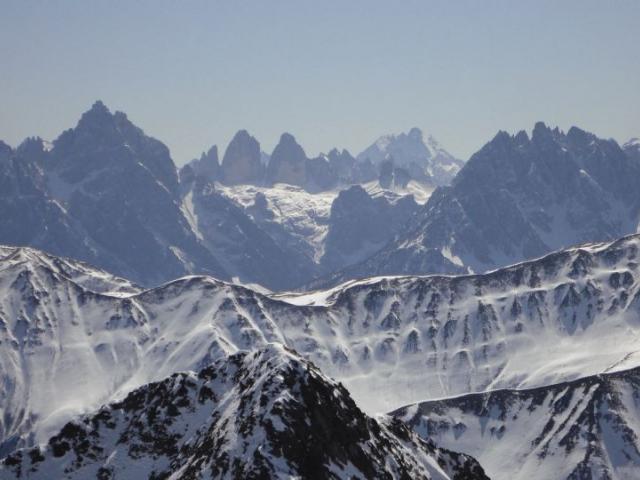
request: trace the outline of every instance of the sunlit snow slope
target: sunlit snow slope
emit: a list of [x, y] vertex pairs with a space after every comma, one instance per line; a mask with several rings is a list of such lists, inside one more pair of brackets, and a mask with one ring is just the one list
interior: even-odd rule
[[68, 423], [45, 445], [15, 452], [0, 462], [0, 478], [43, 480], [54, 478], [77, 479], [259, 479], [284, 478], [325, 479], [329, 478], [376, 479], [487, 479], [478, 463], [467, 456], [439, 448], [427, 440], [422, 440], [398, 420], [379, 422], [359, 410], [344, 387], [324, 375], [314, 366], [280, 344], [271, 344], [253, 352], [243, 352], [221, 359], [196, 373], [178, 373], [159, 382], [146, 385], [129, 394], [123, 401], [104, 406], [99, 411]]
[[637, 365], [639, 321], [638, 270], [639, 236], [631, 236], [612, 243], [582, 246], [479, 276], [377, 278], [345, 284], [330, 291], [272, 297], [205, 277], [186, 277], [154, 289], [126, 295], [95, 292], [37, 260], [19, 250], [0, 261], [0, 396], [3, 400], [2, 439], [7, 449], [23, 434], [35, 435], [25, 442], [43, 441], [74, 413], [91, 410], [135, 388], [179, 371], [201, 369], [217, 358], [275, 341], [287, 344], [319, 366], [324, 373], [342, 381], [366, 412], [385, 412], [419, 401], [500, 388], [528, 388], [562, 382], [606, 371], [622, 370]]
[[601, 374], [545, 387], [523, 390], [500, 390], [426, 402], [401, 409], [393, 413], [409, 424], [420, 434], [448, 448], [454, 448], [475, 456], [492, 479], [543, 480], [554, 478], [585, 479], [593, 478], [612, 479], [637, 479], [640, 466], [640, 369], [635, 369]]

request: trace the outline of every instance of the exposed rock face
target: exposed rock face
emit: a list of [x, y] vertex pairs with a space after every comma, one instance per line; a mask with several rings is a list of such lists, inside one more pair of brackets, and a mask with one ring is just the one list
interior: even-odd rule
[[336, 478], [407, 479], [487, 479], [479, 464], [470, 457], [438, 448], [431, 441], [421, 439], [396, 420], [381, 424], [359, 411], [344, 387], [325, 376], [313, 365], [281, 346], [273, 344], [252, 353], [239, 353], [206, 367], [197, 373], [176, 374], [160, 382], [144, 386], [128, 395], [123, 401], [102, 407], [97, 413], [69, 423], [43, 447], [16, 451], [0, 464], [2, 478], [48, 479], [53, 477], [73, 479], [96, 478], [265, 478], [294, 477], [314, 479]]
[[193, 160], [181, 168], [179, 175], [181, 184], [186, 185], [191, 185], [197, 178], [204, 181], [213, 182], [221, 179], [221, 168], [218, 159], [218, 151], [217, 146], [213, 145], [207, 152], [203, 152], [200, 158]]
[[300, 186], [304, 186], [307, 180], [306, 173], [307, 158], [305, 153], [301, 146], [296, 142], [294, 137], [290, 134], [284, 133], [281, 137], [270, 158], [267, 170], [267, 181], [269, 184], [280, 183], [285, 183]]
[[[46, 154], [40, 141], [40, 151], [36, 152], [33, 159], [24, 156], [25, 150], [18, 148], [19, 152], [14, 151], [8, 147], [4, 148], [0, 160], [0, 208], [3, 218], [0, 227], [0, 236], [5, 244], [32, 245], [64, 255], [96, 261], [96, 257], [86, 248], [84, 235], [58, 202], [50, 195], [45, 174], [37, 159]], [[29, 149], [33, 153], [33, 146]]]
[[198, 242], [180, 208], [181, 201], [176, 170], [166, 147], [158, 141], [146, 136], [120, 112], [113, 114], [99, 101], [82, 117], [75, 128], [66, 131], [50, 145], [45, 146], [40, 139], [29, 139], [14, 152], [8, 152], [8, 158], [0, 164], [0, 183], [4, 184], [1, 200], [4, 220], [0, 228], [0, 242], [35, 246], [59, 255], [70, 256], [93, 263], [144, 284], [156, 284], [187, 272], [186, 264], [198, 265], [202, 270], [228, 278], [224, 270], [212, 255]]
[[371, 196], [360, 186], [353, 186], [341, 192], [332, 204], [329, 227], [325, 243], [325, 252], [322, 262], [329, 270], [359, 262], [391, 240], [396, 233], [402, 231], [404, 226], [420, 208], [411, 195], [392, 201], [382, 196], [375, 198]]
[[275, 290], [291, 289], [314, 277], [315, 266], [312, 259], [299, 250], [278, 242], [278, 238], [261, 223], [256, 221], [241, 208], [218, 191], [210, 183], [196, 182], [190, 192], [190, 211], [196, 231], [208, 249], [217, 253], [226, 271], [233, 277], [244, 283], [256, 283]]
[[260, 143], [245, 130], [240, 130], [236, 134], [228, 146], [222, 162], [222, 177], [224, 182], [229, 185], [242, 184], [253, 184], [258, 185], [264, 182], [265, 169], [261, 160]]
[[0, 161], [4, 161], [8, 160], [13, 151], [12, 149], [9, 145], [4, 142], [0, 140]]
[[[160, 282], [185, 273], [185, 263], [190, 262], [204, 269], [226, 277], [224, 270], [212, 255], [197, 240], [181, 210], [177, 173], [167, 148], [161, 142], [146, 136], [121, 113], [112, 114], [98, 101], [81, 119], [76, 128], [65, 132], [57, 139], [43, 167], [47, 172], [49, 192], [65, 209], [66, 214], [81, 226], [83, 232], [98, 245], [101, 252], [97, 263], [110, 270], [145, 284]], [[95, 259], [83, 252], [75, 257], [91, 261]]]
[[619, 147], [615, 141], [600, 139], [575, 127], [566, 134], [537, 123], [531, 138], [523, 131], [514, 136], [501, 132], [470, 159], [449, 187], [437, 189], [406, 234], [358, 267], [335, 277], [336, 281], [356, 277], [383, 274], [455, 273], [461, 271], [479, 272], [542, 255], [552, 250], [583, 242], [613, 239], [637, 231], [640, 212], [640, 191], [636, 187], [640, 179], [640, 163]]
[[[288, 189], [287, 182], [301, 183], [300, 187], [292, 186], [286, 220], [281, 213], [264, 209], [284, 207], [267, 203], [260, 209], [245, 209], [234, 197], [220, 194], [238, 185], [224, 185], [229, 182], [264, 183], [265, 167], [257, 142], [245, 131], [239, 131], [229, 146], [220, 167], [216, 146], [180, 170], [179, 178], [166, 146], [147, 136], [120, 112], [112, 113], [100, 101], [81, 117], [76, 127], [65, 132], [51, 145], [37, 138], [28, 139], [15, 149], [0, 143], [0, 206], [4, 214], [0, 232], [0, 243], [38, 247], [56, 254], [81, 259], [147, 286], [153, 286], [186, 274], [197, 273], [262, 285], [270, 289], [292, 289], [327, 273], [320, 261], [324, 250], [324, 234], [328, 229], [328, 206], [337, 193], [326, 190], [340, 187], [335, 167], [344, 164], [343, 174], [355, 161], [344, 151], [332, 160], [325, 156], [310, 160], [290, 136], [285, 135], [272, 164], [284, 165], [282, 172], [292, 172], [291, 163], [303, 167], [304, 179], [285, 174], [279, 189]], [[297, 189], [326, 193], [326, 198], [301, 195], [301, 203], [292, 208]]]
[[346, 184], [355, 183], [353, 179], [353, 171], [357, 160], [345, 149], [339, 151], [334, 148], [327, 154], [327, 158], [332, 168], [336, 173], [339, 183]]
[[437, 444], [475, 455], [492, 479], [571, 479], [600, 478], [617, 479], [632, 478], [637, 472], [640, 461], [640, 442], [636, 433], [640, 427], [637, 414], [640, 403], [640, 369], [635, 369], [603, 374], [530, 390], [498, 390], [441, 400], [430, 401], [403, 408], [393, 413], [426, 438], [434, 440]]
[[339, 185], [339, 178], [338, 174], [329, 160], [329, 159], [324, 156], [320, 156], [306, 161], [305, 174], [306, 175], [305, 186], [308, 191], [315, 192], [319, 192], [333, 189]]

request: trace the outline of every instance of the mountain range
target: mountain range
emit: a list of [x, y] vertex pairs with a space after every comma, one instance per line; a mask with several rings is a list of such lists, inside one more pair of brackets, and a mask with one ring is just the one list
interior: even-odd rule
[[407, 478], [462, 479], [635, 478], [640, 464], [639, 378], [640, 244], [640, 140], [619, 144], [572, 126], [566, 133], [538, 122], [531, 132], [499, 133], [463, 164], [418, 129], [381, 137], [356, 157], [338, 148], [311, 159], [290, 133], [284, 133], [271, 155], [245, 130], [238, 131], [220, 158], [216, 145], [178, 170], [166, 145], [148, 136], [122, 113], [97, 102], [53, 142], [31, 137], [14, 149], [0, 141], [0, 365], [0, 478]]
[[263, 154], [258, 141], [243, 129], [235, 134], [220, 163], [216, 146], [178, 171], [165, 145], [141, 131], [121, 112], [112, 113], [99, 101], [76, 124], [51, 143], [31, 137], [15, 149], [0, 144], [0, 204], [5, 220], [0, 228], [0, 242], [11, 245], [28, 245], [56, 254], [86, 261], [145, 286], [154, 286], [186, 274], [204, 274], [272, 290], [322, 288], [373, 275], [483, 272], [578, 243], [613, 239], [637, 231], [640, 202], [634, 186], [640, 179], [638, 140], [632, 140], [622, 146], [574, 127], [565, 133], [538, 122], [530, 135], [500, 133], [463, 164], [441, 148], [431, 136], [426, 138], [417, 127], [404, 134], [383, 136], [354, 158], [345, 149], [310, 159], [291, 134], [283, 134], [272, 155]]
[[316, 286], [327, 286], [351, 279], [375, 275], [443, 273], [480, 273], [513, 263], [540, 256], [557, 249], [585, 242], [611, 240], [637, 231], [640, 217], [640, 195], [636, 186], [640, 180], [640, 166], [637, 143], [630, 142], [622, 148], [613, 140], [604, 140], [573, 126], [566, 134], [557, 128], [552, 129], [540, 122], [535, 125], [531, 137], [524, 130], [512, 136], [502, 131], [470, 158], [449, 186], [438, 188], [415, 217], [394, 240], [364, 261], [312, 284]]
[[[416, 191], [423, 201], [432, 192], [433, 186], [404, 178], [402, 185], [392, 183], [380, 188], [376, 169], [371, 162], [359, 162], [345, 150], [310, 160], [292, 136], [286, 133], [266, 163], [257, 140], [244, 130], [236, 133], [219, 164], [217, 146], [178, 171], [165, 145], [146, 135], [121, 112], [111, 113], [103, 103], [97, 101], [72, 130], [67, 130], [51, 143], [31, 137], [14, 150], [3, 143], [0, 147], [0, 204], [5, 220], [0, 228], [0, 243], [28, 245], [59, 255], [83, 260], [150, 287], [185, 274], [198, 273], [279, 290], [295, 287], [364, 259], [366, 255], [387, 243], [417, 206], [408, 196]], [[369, 240], [360, 234], [329, 243], [325, 256], [325, 239], [340, 238], [343, 225], [331, 215], [359, 215], [374, 203], [393, 217], [393, 228], [379, 228], [380, 220], [367, 215], [361, 218], [368, 232], [380, 230], [373, 242], [360, 254], [353, 254]], [[324, 203], [328, 217], [315, 215], [303, 225], [283, 218], [269, 200], [284, 190], [299, 192], [298, 218], [305, 215], [306, 203]], [[367, 193], [348, 197], [355, 201], [329, 208], [340, 190], [361, 184]], [[234, 191], [256, 191], [250, 206], [243, 204]]]
[[[369, 414], [389, 412], [414, 426], [426, 439], [441, 439], [445, 448], [492, 460], [483, 466], [493, 479], [497, 464], [505, 479], [525, 463], [542, 477], [560, 461], [583, 472], [604, 472], [611, 478], [622, 478], [635, 461], [625, 453], [639, 449], [635, 432], [633, 369], [637, 367], [639, 235], [634, 235], [610, 243], [583, 245], [483, 275], [374, 278], [351, 282], [329, 290], [306, 293], [265, 294], [207, 277], [186, 277], [147, 291], [118, 278], [69, 259], [60, 259], [29, 248], [4, 248], [0, 262], [1, 320], [0, 352], [3, 407], [0, 456], [49, 441], [70, 419], [123, 399], [131, 392], [182, 371], [198, 372], [241, 351], [257, 351], [275, 342], [291, 348], [345, 386], [360, 409]], [[500, 442], [500, 431], [519, 436], [522, 420], [517, 402], [506, 402], [510, 410], [504, 415], [468, 407], [459, 415], [460, 403], [450, 397], [476, 398], [513, 396], [533, 411], [526, 399], [530, 392], [543, 403], [536, 410], [536, 424], [552, 426], [541, 431], [549, 445], [566, 446], [563, 454], [540, 455], [536, 444]], [[572, 398], [589, 399], [584, 394], [562, 397], [568, 388], [581, 392], [613, 373], [614, 384], [602, 386], [621, 398], [620, 405], [593, 398], [606, 424], [565, 405]], [[575, 427], [597, 436], [599, 429], [608, 429], [607, 456], [586, 453], [584, 441], [565, 442], [562, 431], [551, 428], [570, 413]], [[418, 402], [421, 409], [462, 423], [463, 434], [426, 430], [415, 409], [397, 409]], [[494, 461], [500, 449], [520, 448], [511, 470]], [[495, 418], [495, 434], [474, 430], [485, 415]], [[607, 420], [615, 413], [619, 420]]]

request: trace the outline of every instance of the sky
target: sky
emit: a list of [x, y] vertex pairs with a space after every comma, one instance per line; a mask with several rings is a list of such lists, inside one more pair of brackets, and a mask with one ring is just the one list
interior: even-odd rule
[[418, 126], [438, 139], [449, 151], [465, 160], [502, 129], [512, 133], [522, 129], [531, 130], [538, 119], [567, 131], [572, 124], [621, 143], [640, 134], [640, 1], [570, 0], [383, 1], [377, 0], [134, 1], [2, 1], [0, 5], [0, 138], [14, 147], [29, 135], [51, 140], [76, 124], [81, 114], [99, 98], [112, 110], [121, 110], [148, 134], [166, 142], [176, 163], [183, 164], [214, 144], [224, 149], [237, 129], [247, 129], [269, 153], [285, 130], [293, 134], [310, 157], [338, 146], [357, 154], [383, 133], [397, 133]]

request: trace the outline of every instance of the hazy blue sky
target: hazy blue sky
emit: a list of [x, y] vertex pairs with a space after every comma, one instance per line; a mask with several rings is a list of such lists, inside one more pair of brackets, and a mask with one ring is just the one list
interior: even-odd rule
[[433, 134], [453, 153], [466, 158], [500, 130], [531, 129], [537, 119], [567, 130], [572, 124], [621, 141], [640, 134], [640, 1], [532, 1], [302, 1], [126, 1], [66, 1], [55, 2], [7, 1], [0, 2], [0, 137], [14, 146], [29, 134], [53, 139], [64, 129], [75, 125], [81, 113], [99, 97], [112, 109], [122, 110], [145, 131], [168, 144], [177, 163], [183, 163], [214, 143], [224, 148], [236, 130], [246, 128], [261, 141], [263, 149], [270, 152], [282, 131], [291, 131], [311, 156], [338, 145], [356, 153], [382, 133], [403, 131], [415, 125]]

